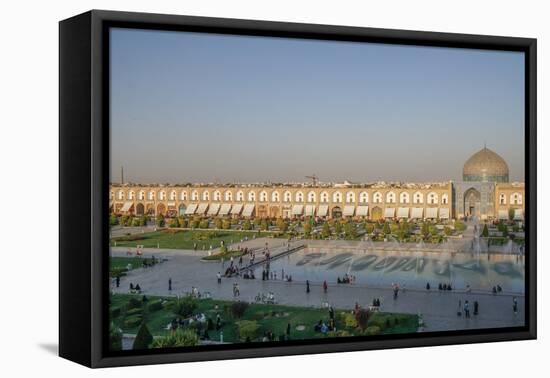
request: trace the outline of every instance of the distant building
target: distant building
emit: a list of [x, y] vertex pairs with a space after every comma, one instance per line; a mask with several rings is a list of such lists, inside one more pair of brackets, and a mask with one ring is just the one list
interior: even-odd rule
[[383, 219], [450, 219], [476, 216], [482, 219], [495, 218], [513, 218], [522, 221], [524, 208], [524, 183], [508, 183], [509, 172], [506, 162], [491, 150], [485, 148], [468, 159], [464, 166], [462, 182], [420, 183], [381, 183], [361, 184], [346, 182], [342, 184], [224, 184], [149, 185], [111, 184], [109, 210], [117, 214], [150, 215], [162, 214], [170, 217], [183, 215], [230, 216], [270, 218], [297, 218], [307, 216], [326, 218], [348, 217], [352, 218]]

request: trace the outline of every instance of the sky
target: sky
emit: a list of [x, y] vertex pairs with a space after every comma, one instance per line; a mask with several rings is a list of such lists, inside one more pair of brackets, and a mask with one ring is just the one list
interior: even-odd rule
[[314, 173], [323, 182], [354, 182], [399, 181], [419, 182], [461, 180], [463, 163], [485, 144], [508, 162], [511, 180], [524, 181], [524, 53], [481, 50], [227, 35], [114, 28], [111, 32], [111, 89], [111, 181], [120, 183], [120, 166], [124, 167], [124, 180], [136, 183], [261, 182], [303, 182]]

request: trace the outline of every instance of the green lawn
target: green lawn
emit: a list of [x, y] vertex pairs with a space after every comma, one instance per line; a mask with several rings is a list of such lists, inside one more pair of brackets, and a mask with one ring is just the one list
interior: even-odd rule
[[[305, 339], [330, 337], [314, 330], [314, 326], [320, 319], [327, 323], [329, 318], [327, 309], [280, 305], [250, 304], [241, 319], [234, 319], [231, 314], [230, 307], [233, 302], [209, 299], [197, 300], [198, 306], [194, 313], [203, 313], [215, 322], [217, 312], [221, 316], [223, 323], [222, 331], [226, 342], [239, 342], [238, 331], [235, 322], [242, 320], [249, 320], [256, 321], [260, 327], [258, 334], [258, 340], [265, 331], [272, 331], [276, 337], [285, 333], [287, 324], [291, 323], [291, 339]], [[136, 334], [140, 323], [128, 325], [128, 319], [144, 319], [149, 330], [154, 336], [164, 336], [168, 334], [166, 327], [176, 316], [170, 310], [170, 303], [175, 298], [167, 297], [147, 297], [147, 302], [141, 304], [138, 310], [128, 310], [128, 304], [131, 298], [135, 298], [142, 302], [142, 295], [114, 294], [111, 298], [110, 308], [114, 324], [126, 333]], [[381, 313], [374, 313], [368, 323], [369, 327], [377, 326], [382, 334], [401, 333], [414, 333], [417, 329], [418, 320], [417, 315]], [[348, 311], [336, 310], [336, 328], [350, 336], [362, 334], [359, 329], [346, 324], [345, 318], [350, 316]], [[163, 300], [162, 308], [152, 312], [148, 308], [150, 303], [159, 300]], [[214, 329], [208, 332], [211, 340], [219, 340], [219, 333]], [[295, 328], [301, 325], [305, 327], [300, 331]]]
[[143, 264], [144, 258], [138, 257], [117, 257], [113, 256], [111, 257], [110, 258], [110, 266], [111, 270], [119, 270], [127, 268], [128, 264], [131, 264], [133, 270], [134, 269], [141, 268]]
[[251, 240], [254, 236], [261, 237], [268, 235], [257, 231], [240, 231], [208, 230], [178, 230], [166, 229], [153, 232], [118, 237], [111, 239], [111, 246], [115, 246], [136, 248], [137, 245], [142, 245], [147, 248], [158, 248], [156, 247], [171, 249], [193, 249], [196, 242], [198, 250], [208, 250], [211, 246], [218, 249], [222, 240], [227, 244], [236, 243], [247, 236]]

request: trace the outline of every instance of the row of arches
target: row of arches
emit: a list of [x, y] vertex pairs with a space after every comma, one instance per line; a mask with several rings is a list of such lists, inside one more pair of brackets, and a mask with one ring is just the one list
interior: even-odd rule
[[[310, 191], [306, 193], [299, 191], [294, 193], [287, 191], [280, 192], [275, 190], [269, 194], [267, 191], [260, 191], [258, 195], [255, 191], [249, 191], [246, 193], [240, 190], [235, 193], [229, 190], [223, 192], [219, 190], [212, 192], [206, 190], [201, 192], [195, 190], [190, 193], [190, 200], [195, 201], [234, 201], [241, 202], [245, 201], [254, 202], [300, 202], [316, 203], [318, 195], [315, 191]], [[423, 204], [425, 200], [429, 204], [448, 204], [449, 198], [448, 193], [444, 193], [440, 196], [437, 192], [430, 192], [425, 196], [423, 192], [418, 191], [411, 194], [405, 191], [399, 193], [391, 191], [384, 194], [378, 191], [372, 194], [372, 203], [387, 203], [392, 204], [396, 203], [407, 204], [411, 203], [416, 204]], [[131, 190], [127, 192], [123, 190], [118, 190], [117, 192], [111, 191], [110, 196], [111, 200], [115, 199], [121, 201], [125, 200], [154, 201], [156, 200], [163, 201], [167, 200], [174, 201], [178, 200], [183, 201], [188, 201], [188, 195], [187, 191], [182, 191], [178, 194], [175, 190], [169, 191], [171, 192], [150, 190], [149, 191], [141, 190], [137, 191]], [[339, 191], [333, 192], [331, 196], [327, 191], [322, 191], [319, 195], [319, 203], [345, 203], [357, 203], [369, 203], [369, 193], [365, 191], [358, 193], [351, 191], [344, 193]], [[517, 195], [519, 195], [519, 200], [521, 203], [521, 194], [515, 193], [515, 202], [518, 201]], [[509, 200], [512, 204], [512, 195]]]
[[[521, 193], [515, 192], [509, 195], [509, 204], [512, 205], [522, 205], [523, 203], [523, 197]], [[504, 193], [500, 193], [499, 198], [499, 204], [502, 205], [507, 205], [508, 196]]]

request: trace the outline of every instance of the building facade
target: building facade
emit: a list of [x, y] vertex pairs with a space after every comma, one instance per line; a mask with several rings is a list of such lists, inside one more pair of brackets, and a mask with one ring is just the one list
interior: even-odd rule
[[298, 218], [306, 216], [325, 218], [349, 217], [375, 220], [384, 219], [447, 219], [477, 216], [482, 219], [507, 218], [522, 220], [524, 208], [524, 185], [520, 183], [508, 183], [508, 169], [506, 163], [495, 153], [485, 148], [468, 159], [464, 167], [463, 182], [420, 183], [328, 184], [324, 185], [298, 184], [259, 184], [149, 185], [111, 184], [109, 201], [110, 211], [116, 214], [141, 215], [188, 216], [192, 215], [273, 218]]

